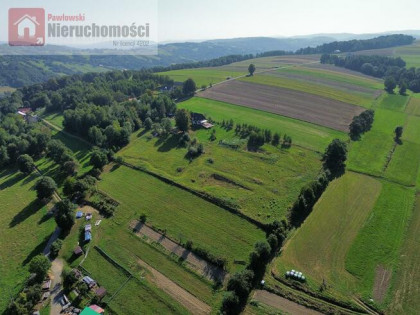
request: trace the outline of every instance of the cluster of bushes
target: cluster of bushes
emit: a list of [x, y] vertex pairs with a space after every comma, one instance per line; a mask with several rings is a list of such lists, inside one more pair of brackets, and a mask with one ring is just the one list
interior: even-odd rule
[[337, 41], [320, 45], [316, 47], [309, 47], [300, 49], [296, 51], [296, 54], [328, 54], [336, 52], [334, 51], [347, 52], [352, 52], [364, 50], [387, 48], [392, 47], [411, 44], [414, 42], [415, 38], [411, 36], [399, 34], [394, 34], [392, 35], [388, 35], [376, 37], [371, 39], [359, 40]]
[[404, 95], [408, 89], [415, 93], [420, 93], [420, 73], [417, 69], [413, 67], [409, 69], [405, 69], [406, 63], [400, 57], [394, 58], [393, 57], [377, 56], [354, 55], [343, 57], [325, 54], [321, 56], [321, 63], [327, 63], [353, 70], [372, 76], [385, 79], [384, 83], [385, 89], [392, 94], [394, 90], [399, 85], [399, 93]]
[[363, 112], [358, 116], [354, 116], [349, 128], [349, 134], [352, 140], [358, 140], [362, 134], [370, 130], [372, 126], [374, 119], [374, 111], [372, 110], [367, 110]]
[[232, 119], [228, 121], [223, 120], [221, 124], [222, 127], [228, 130], [235, 129], [235, 134], [241, 138], [248, 138], [248, 148], [253, 150], [257, 149], [266, 143], [270, 143], [274, 146], [277, 146], [281, 144], [283, 148], [289, 148], [292, 144], [292, 138], [285, 134], [282, 141], [279, 133], [275, 133], [273, 134], [271, 130], [267, 129], [262, 129], [258, 127], [252, 125], [244, 124], [235, 124]]
[[31, 314], [34, 307], [40, 301], [42, 294], [41, 284], [47, 275], [48, 271], [51, 267], [51, 263], [47, 257], [41, 254], [32, 258], [29, 265], [29, 269], [31, 276], [26, 282], [24, 289], [11, 301], [5, 313], [5, 314], [22, 315]]
[[117, 207], [114, 201], [107, 197], [102, 195], [96, 194], [95, 194], [91, 197], [90, 202], [90, 204], [96, 209], [104, 216], [107, 217], [111, 217], [114, 213], [115, 212]]
[[73, 200], [74, 199], [85, 199], [89, 193], [91, 193], [95, 186], [96, 182], [96, 178], [89, 175], [87, 175], [82, 178], [77, 179], [73, 177], [70, 177], [65, 180], [63, 187], [63, 193], [68, 197]]
[[293, 205], [290, 210], [290, 224], [296, 227], [300, 226], [312, 211], [313, 207], [327, 187], [329, 183], [328, 174], [322, 173], [317, 179], [302, 189], [300, 193], [298, 198]]
[[199, 143], [199, 142], [195, 137], [191, 142], [188, 147], [187, 158], [192, 159], [193, 159], [200, 156], [200, 155], [204, 153], [204, 147], [202, 143]]

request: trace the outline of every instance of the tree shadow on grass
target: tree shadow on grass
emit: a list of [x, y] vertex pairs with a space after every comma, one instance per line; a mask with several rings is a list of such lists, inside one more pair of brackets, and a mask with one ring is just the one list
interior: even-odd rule
[[[18, 172], [20, 173], [15, 173], [14, 175], [10, 176], [8, 176], [8, 179], [1, 184], [0, 185], [0, 190], [3, 190], [10, 187], [14, 185], [23, 179], [26, 175], [22, 173]], [[2, 173], [0, 177], [1, 179], [3, 176], [3, 174], [6, 175], [8, 171], [7, 170], [3, 172]]]
[[9, 227], [12, 228], [21, 223], [33, 215], [43, 207], [43, 204], [37, 199], [33, 201], [13, 217], [12, 221], [9, 223]]
[[22, 263], [22, 266], [24, 266], [28, 264], [34, 257], [42, 253], [43, 253], [43, 251], [46, 246], [47, 245], [50, 238], [54, 232], [52, 232], [52, 233], [45, 237], [42, 242], [35, 247], [28, 255], [24, 260]]
[[[177, 147], [179, 142], [179, 136], [177, 135], [173, 135], [165, 139], [161, 142], [159, 147], [158, 150], [160, 152], [168, 152], [173, 149]], [[158, 144], [157, 142], [156, 145]]]
[[139, 133], [138, 133], [137, 137], [139, 138], [146, 134], [148, 132], [146, 131], [148, 130], [144, 129]]

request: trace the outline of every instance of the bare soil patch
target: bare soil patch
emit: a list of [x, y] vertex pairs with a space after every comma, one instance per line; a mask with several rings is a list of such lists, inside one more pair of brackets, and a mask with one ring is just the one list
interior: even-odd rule
[[301, 120], [346, 132], [353, 117], [359, 114], [365, 110], [360, 107], [320, 96], [293, 90], [277, 87], [246, 82], [236, 81], [232, 81], [221, 85], [215, 86], [197, 94], [201, 97], [248, 107], [265, 111]]
[[389, 286], [390, 281], [392, 273], [390, 270], [386, 269], [382, 266], [378, 266], [376, 269], [375, 279], [374, 283], [373, 294], [373, 298], [375, 302], [379, 302], [379, 303], [383, 302], [384, 299]]
[[210, 314], [211, 310], [211, 307], [203, 302], [187, 291], [182, 288], [142, 260], [138, 260], [139, 265], [145, 268], [150, 272], [152, 276], [150, 280], [165, 292], [189, 310], [193, 314]]
[[253, 299], [259, 302], [275, 308], [285, 312], [288, 314], [297, 315], [305, 314], [306, 315], [320, 315], [321, 313], [303, 306], [279, 296], [264, 290], [256, 290], [254, 294]]
[[189, 250], [169, 239], [146, 225], [139, 222], [133, 222], [131, 227], [135, 230], [137, 235], [141, 236], [145, 236], [153, 241], [158, 243], [164, 247], [167, 250], [173, 253], [188, 263], [196, 270], [203, 275], [211, 280], [219, 281], [223, 282], [226, 275], [226, 272], [222, 269], [212, 264], [201, 258]]

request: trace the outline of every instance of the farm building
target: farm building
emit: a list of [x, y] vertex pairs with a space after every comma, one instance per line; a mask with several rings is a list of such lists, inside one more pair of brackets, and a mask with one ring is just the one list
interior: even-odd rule
[[105, 288], [104, 287], [100, 287], [95, 291], [95, 295], [100, 299], [101, 299], [105, 296], [107, 292]]
[[205, 129], [209, 129], [213, 127], [213, 125], [206, 120], [206, 118], [203, 114], [197, 113], [191, 113], [191, 121], [193, 126], [201, 126], [205, 128]]
[[93, 305], [89, 307], [87, 307], [84, 309], [83, 310], [80, 314], [81, 315], [91, 315], [104, 314], [104, 310], [102, 308], [98, 308], [103, 311], [100, 313], [96, 310], [93, 308], [92, 307]]

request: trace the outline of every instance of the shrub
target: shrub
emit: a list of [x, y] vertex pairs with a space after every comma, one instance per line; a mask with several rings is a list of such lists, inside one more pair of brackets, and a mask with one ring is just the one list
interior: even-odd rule
[[58, 239], [51, 244], [50, 255], [51, 258], [55, 258], [57, 257], [60, 250], [62, 246], [63, 242], [62, 240]]

